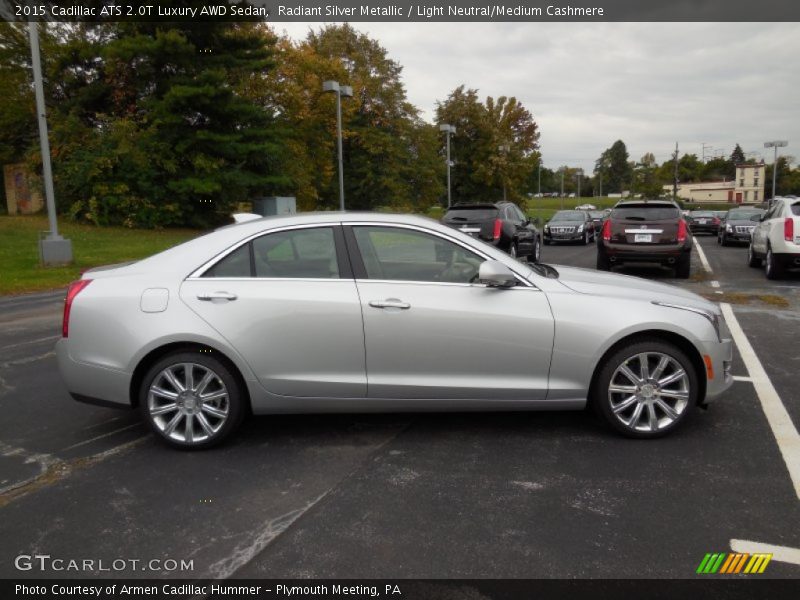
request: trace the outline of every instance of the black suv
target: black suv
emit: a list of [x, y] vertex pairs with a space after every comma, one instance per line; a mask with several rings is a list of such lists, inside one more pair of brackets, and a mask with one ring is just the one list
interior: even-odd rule
[[581, 210], [559, 210], [544, 227], [544, 241], [546, 245], [557, 242], [579, 242], [587, 245], [596, 239], [596, 231], [594, 222], [589, 212]]
[[451, 206], [442, 218], [442, 223], [493, 245], [515, 257], [524, 258], [532, 262], [538, 262], [541, 250], [542, 235], [531, 220], [512, 202], [500, 202], [493, 204], [456, 204]]
[[670, 201], [643, 201], [625, 201], [618, 203], [604, 223], [598, 244], [597, 269], [609, 271], [611, 266], [634, 262], [655, 263], [674, 268], [676, 277], [687, 279], [690, 275], [690, 260], [693, 238], [678, 206]]

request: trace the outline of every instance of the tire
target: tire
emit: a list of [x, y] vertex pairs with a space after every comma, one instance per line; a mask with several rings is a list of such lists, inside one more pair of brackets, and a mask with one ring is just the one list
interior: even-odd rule
[[[245, 395], [230, 367], [212, 355], [195, 351], [180, 351], [169, 354], [154, 364], [143, 378], [139, 393], [139, 408], [143, 418], [161, 441], [173, 447], [188, 450], [208, 448], [221, 443], [237, 429], [245, 415]], [[180, 389], [187, 384], [187, 368], [191, 370], [191, 395]]]
[[[699, 385], [698, 375], [693, 364], [686, 354], [674, 345], [655, 338], [642, 338], [619, 348], [603, 360], [591, 392], [591, 402], [594, 409], [609, 426], [622, 435], [633, 438], [650, 439], [666, 435], [681, 425], [698, 401]], [[642, 371], [642, 356], [646, 356], [647, 374]], [[625, 375], [624, 366], [631, 374]]]
[[765, 262], [766, 270], [765, 272], [767, 279], [774, 280], [782, 279], [784, 277], [785, 271], [784, 267], [775, 257], [770, 246], [768, 246]]
[[757, 257], [753, 248], [752, 241], [748, 247], [748, 266], [754, 268], [760, 268], [762, 265], [762, 259]]
[[680, 257], [677, 262], [675, 266], [675, 277], [681, 279], [688, 279], [691, 274], [691, 259], [689, 254]]
[[509, 249], [509, 255], [513, 258], [517, 258], [518, 254], [517, 246], [516, 243], [512, 243]]
[[588, 231], [585, 231], [584, 234], [583, 244], [586, 245], [588, 245], [591, 241], [591, 239]]
[[597, 256], [596, 269], [602, 271], [610, 271], [610, 262], [607, 256], [599, 252], [598, 252]]
[[540, 239], [536, 236], [534, 244], [534, 249], [532, 254], [528, 255], [528, 261], [533, 263], [539, 262], [541, 255], [541, 244]]

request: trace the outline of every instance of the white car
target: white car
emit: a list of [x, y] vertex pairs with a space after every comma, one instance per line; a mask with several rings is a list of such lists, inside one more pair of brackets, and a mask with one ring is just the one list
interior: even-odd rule
[[762, 263], [766, 263], [766, 278], [771, 279], [779, 279], [784, 276], [786, 269], [795, 268], [800, 268], [800, 200], [796, 197], [776, 197], [771, 206], [762, 218], [753, 231], [748, 253], [749, 266], [756, 268], [761, 267]]

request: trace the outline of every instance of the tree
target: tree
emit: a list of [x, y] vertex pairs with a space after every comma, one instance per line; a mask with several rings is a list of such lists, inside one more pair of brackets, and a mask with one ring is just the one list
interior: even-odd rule
[[625, 145], [622, 140], [617, 140], [612, 146], [604, 151], [596, 162], [595, 168], [595, 172], [601, 174], [603, 178], [603, 189], [606, 194], [611, 193], [620, 193], [629, 187], [631, 180], [632, 169], [628, 161], [629, 156]]
[[453, 184], [454, 201], [495, 201], [503, 198], [504, 188], [507, 199], [524, 204], [524, 193], [531, 188], [531, 177], [538, 179], [538, 166], [540, 158], [538, 151], [539, 130], [532, 114], [514, 97], [501, 96], [496, 99], [488, 96], [484, 102], [479, 101], [477, 90], [467, 89], [462, 85], [455, 89], [446, 100], [437, 102], [436, 121], [456, 126], [457, 131], [453, 139], [453, 154], [456, 164], [452, 172]]
[[663, 183], [659, 176], [657, 163], [652, 153], [646, 153], [634, 167], [634, 174], [631, 192], [642, 195], [645, 198], [659, 198], [663, 193]]
[[745, 155], [742, 149], [738, 143], [735, 146], [735, 147], [730, 156], [730, 161], [734, 167], [737, 165], [746, 163]]

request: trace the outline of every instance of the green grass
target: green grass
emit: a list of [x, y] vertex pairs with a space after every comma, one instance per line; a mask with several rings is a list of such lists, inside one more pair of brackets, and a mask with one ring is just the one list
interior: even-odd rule
[[59, 221], [59, 233], [72, 241], [75, 262], [70, 266], [46, 268], [39, 265], [38, 246], [38, 233], [49, 229], [46, 216], [0, 216], [0, 295], [15, 294], [61, 288], [79, 277], [81, 271], [91, 267], [143, 258], [202, 234], [197, 230], [176, 229], [158, 230], [142, 230], [112, 227], [96, 227]]

